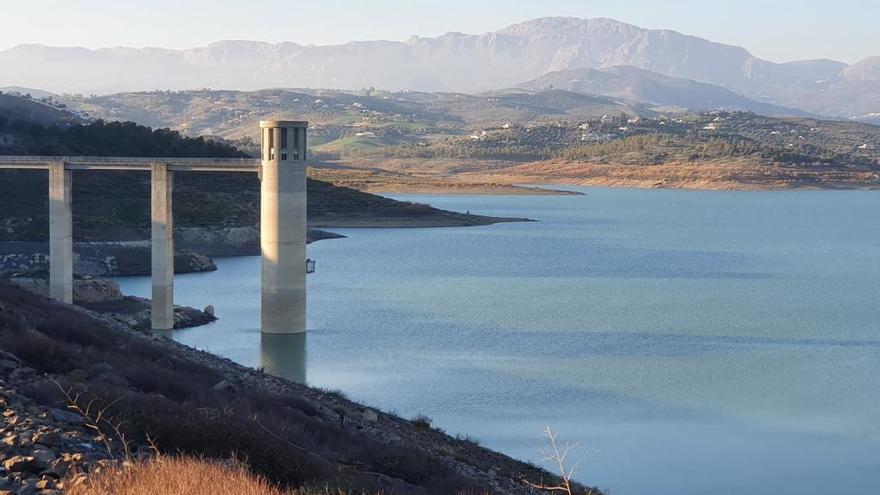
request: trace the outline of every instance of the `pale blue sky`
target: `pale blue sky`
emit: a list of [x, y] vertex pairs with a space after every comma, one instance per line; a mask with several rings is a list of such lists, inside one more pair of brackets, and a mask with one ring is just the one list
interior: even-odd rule
[[186, 48], [224, 39], [243, 39], [276, 42], [291, 41], [306, 44], [327, 44], [369, 39], [403, 40], [413, 34], [433, 36], [450, 31], [480, 33], [495, 30], [512, 23], [543, 16], [609, 17], [648, 28], [667, 28], [721, 42], [744, 46], [758, 56], [776, 61], [810, 58], [833, 58], [849, 62], [880, 53], [880, 0], [526, 0], [307, 0], [0, 0], [0, 49], [23, 43], [39, 43], [58, 46], [150, 46]]

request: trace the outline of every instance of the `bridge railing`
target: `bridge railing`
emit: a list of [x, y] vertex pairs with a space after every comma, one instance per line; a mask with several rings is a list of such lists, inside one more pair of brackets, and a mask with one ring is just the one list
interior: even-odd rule
[[10, 155], [8, 156], [0, 156], [0, 161], [11, 163], [42, 163], [63, 161], [69, 163], [87, 163], [136, 164], [169, 163], [196, 164], [229, 163], [247, 165], [260, 163], [260, 159], [248, 158], [189, 158], [167, 157], [114, 157], [70, 156], [20, 156]]
[[77, 156], [0, 156], [0, 168], [9, 169], [48, 169], [52, 163], [64, 162], [67, 169], [118, 170], [149, 170], [153, 164], [167, 164], [172, 170], [183, 171], [210, 171], [255, 172], [260, 170], [261, 160], [250, 158], [183, 158], [161, 157], [99, 157]]

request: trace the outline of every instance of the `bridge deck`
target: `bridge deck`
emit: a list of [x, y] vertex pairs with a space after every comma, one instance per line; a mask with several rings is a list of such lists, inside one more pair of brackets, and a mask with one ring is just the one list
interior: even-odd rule
[[152, 157], [148, 158], [134, 157], [103, 157], [37, 156], [0, 156], [0, 169], [49, 169], [50, 163], [64, 162], [67, 170], [116, 170], [149, 171], [152, 164], [163, 163], [168, 165], [170, 170], [177, 171], [239, 172], [259, 172], [261, 165], [261, 160], [246, 158], [240, 159], [218, 158], [176, 158]]

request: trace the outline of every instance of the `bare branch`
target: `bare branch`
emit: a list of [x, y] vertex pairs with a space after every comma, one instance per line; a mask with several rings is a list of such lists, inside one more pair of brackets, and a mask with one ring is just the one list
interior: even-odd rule
[[[92, 399], [83, 407], [80, 400], [84, 392], [75, 392], [71, 389], [66, 389], [58, 382], [53, 379], [51, 381], [57, 386], [64, 396], [67, 403], [67, 408], [75, 412], [84, 418], [84, 426], [94, 432], [103, 444], [109, 456], [115, 459], [110, 435], [105, 431], [107, 426], [114, 433], [122, 446], [126, 462], [131, 460], [130, 445], [126, 440], [121, 428], [123, 423], [115, 423], [107, 418], [108, 410], [125, 398], [120, 397], [110, 402], [93, 413], [93, 409], [97, 403], [97, 399]], [[102, 429], [103, 423], [106, 427]]]
[[[573, 495], [573, 479], [577, 471], [578, 465], [577, 463], [568, 468], [567, 464], [567, 460], [571, 452], [581, 446], [579, 443], [573, 443], [567, 442], [561, 445], [558, 441], [557, 433], [553, 431], [550, 427], [545, 427], [543, 431], [544, 435], [547, 439], [547, 446], [540, 451], [541, 457], [544, 462], [555, 464], [558, 470], [561, 482], [557, 485], [548, 485], [544, 483], [534, 483], [529, 481], [523, 477], [521, 481], [529, 487], [552, 493], [558, 492]], [[595, 493], [592, 489], [588, 489], [587, 495]]]

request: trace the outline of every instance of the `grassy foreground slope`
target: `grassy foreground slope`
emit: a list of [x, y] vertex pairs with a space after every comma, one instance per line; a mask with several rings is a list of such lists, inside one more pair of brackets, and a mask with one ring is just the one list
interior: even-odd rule
[[[243, 459], [249, 471], [282, 488], [327, 488], [330, 492], [421, 494], [480, 493], [519, 494], [535, 493], [524, 485], [522, 479], [555, 481], [553, 476], [537, 468], [486, 449], [471, 441], [452, 438], [423, 420], [411, 421], [351, 402], [339, 394], [292, 383], [165, 339], [96, 320], [75, 307], [54, 303], [0, 281], [0, 348], [6, 357], [0, 372], [5, 383], [36, 402], [35, 411], [43, 407], [63, 409], [71, 403], [62, 391], [77, 395], [79, 405], [93, 404], [95, 410], [106, 409], [102, 434], [110, 438], [110, 449], [118, 456], [122, 449], [122, 437], [132, 452], [156, 450], [167, 455], [179, 454], [218, 460]], [[9, 373], [8, 361], [15, 361], [20, 369]]]

